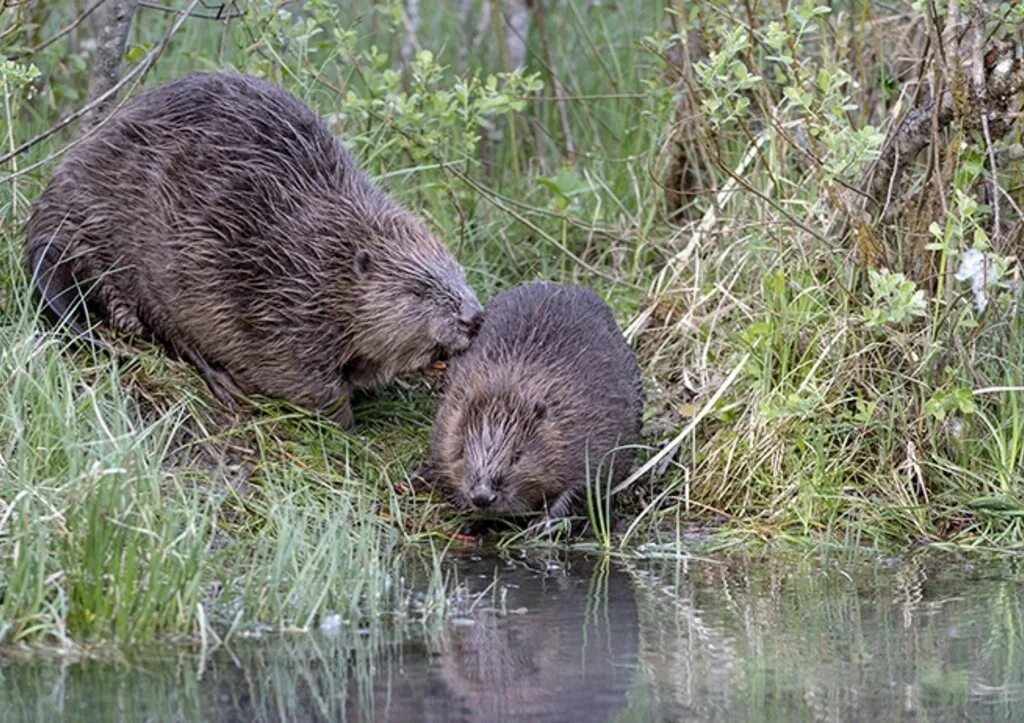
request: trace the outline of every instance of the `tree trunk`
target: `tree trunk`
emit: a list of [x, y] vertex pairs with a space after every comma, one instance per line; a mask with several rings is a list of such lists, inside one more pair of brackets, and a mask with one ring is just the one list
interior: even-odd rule
[[[88, 97], [89, 103], [101, 96], [115, 86], [121, 77], [124, 56], [133, 18], [138, 0], [106, 0], [99, 12], [95, 51], [93, 57], [93, 69], [89, 80]], [[103, 119], [117, 100], [113, 95], [94, 108], [82, 119], [81, 132], [88, 130]]]

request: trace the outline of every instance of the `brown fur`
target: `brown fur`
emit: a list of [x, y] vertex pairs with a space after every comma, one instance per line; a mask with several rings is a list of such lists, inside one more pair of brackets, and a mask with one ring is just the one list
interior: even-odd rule
[[589, 479], [607, 481], [610, 469], [613, 482], [623, 479], [630, 467], [641, 427], [643, 402], [638, 366], [608, 307], [592, 290], [538, 281], [496, 295], [489, 305], [479, 334], [468, 352], [450, 362], [445, 393], [440, 402], [433, 430], [427, 478], [446, 487], [458, 504], [498, 514], [532, 513], [546, 509], [549, 516], [558, 517], [569, 511]]
[[347, 426], [352, 422], [348, 398], [351, 388], [369, 386], [466, 348], [479, 323], [480, 306], [454, 259], [421, 222], [372, 184], [318, 117], [295, 96], [265, 81], [231, 73], [199, 73], [159, 86], [130, 100], [107, 122], [68, 154], [38, 201], [28, 225], [26, 248], [33, 283], [51, 309], [81, 335], [89, 336], [80, 320], [83, 309], [103, 317], [111, 327], [154, 338], [195, 365], [225, 405], [240, 395], [263, 394], [315, 409], [335, 408], [335, 418]]

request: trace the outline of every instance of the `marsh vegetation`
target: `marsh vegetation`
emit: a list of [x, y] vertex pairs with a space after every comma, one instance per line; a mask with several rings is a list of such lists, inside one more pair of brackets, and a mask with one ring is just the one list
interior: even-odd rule
[[[648, 400], [639, 472], [616, 494], [620, 528], [611, 532], [605, 487], [591, 486], [591, 532], [577, 547], [682, 556], [693, 527], [718, 547], [774, 541], [890, 550], [920, 543], [993, 551], [1016, 550], [1024, 543], [1021, 464], [1024, 453], [1024, 351], [1018, 262], [1024, 231], [1019, 127], [1023, 6], [1014, 2], [678, 3], [641, 0], [558, 2], [225, 2], [127, 3], [133, 10], [116, 96], [195, 70], [233, 68], [283, 84], [324, 116], [372, 176], [428, 221], [459, 259], [482, 300], [521, 281], [541, 278], [586, 284], [611, 304], [640, 361]], [[75, 345], [40, 319], [22, 265], [22, 229], [33, 202], [80, 125], [110, 110], [114, 84], [96, 86], [108, 7], [82, 0], [6, 3], [0, 16], [2, 113], [0, 275], [0, 645], [46, 642], [72, 651], [98, 641], [137, 642], [159, 637], [214, 641], [254, 628], [311, 628], [331, 614], [352, 622], [398, 614], [425, 621], [443, 613], [451, 586], [439, 562], [449, 547], [463, 543], [464, 516], [408, 483], [424, 456], [436, 397], [432, 380], [406, 378], [356, 400], [354, 432], [271, 400], [244, 418], [224, 413], [191, 368], [138, 339], [114, 337], [115, 355]], [[505, 549], [571, 544], [499, 529], [489, 539]]]

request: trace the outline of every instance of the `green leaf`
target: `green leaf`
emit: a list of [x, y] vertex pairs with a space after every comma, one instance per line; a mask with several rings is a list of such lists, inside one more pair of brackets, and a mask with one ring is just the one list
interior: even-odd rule
[[125, 55], [125, 58], [128, 62], [133, 63], [138, 61], [146, 55], [147, 51], [146, 46], [137, 44], [131, 46]]

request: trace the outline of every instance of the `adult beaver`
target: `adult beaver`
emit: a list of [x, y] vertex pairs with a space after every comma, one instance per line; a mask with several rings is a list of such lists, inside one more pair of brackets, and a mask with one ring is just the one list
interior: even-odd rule
[[518, 514], [545, 511], [551, 518], [568, 513], [589, 479], [620, 481], [629, 470], [641, 427], [643, 402], [639, 370], [634, 356], [603, 300], [586, 288], [537, 281], [498, 294], [488, 306], [480, 332], [468, 352], [450, 362], [445, 389], [435, 420], [428, 463], [421, 474], [427, 481], [444, 485], [458, 504], [497, 514]]
[[103, 317], [111, 327], [159, 340], [174, 354], [194, 364], [220, 402], [232, 407], [237, 398], [259, 393], [330, 413], [344, 426], [351, 426], [350, 390], [382, 381], [466, 348], [480, 323], [481, 308], [455, 260], [424, 224], [371, 183], [320, 119], [295, 96], [269, 82], [235, 73], [198, 73], [170, 82], [134, 97], [68, 154], [36, 204], [27, 228], [26, 252], [33, 283], [47, 306], [81, 336], [87, 336], [88, 311]]

